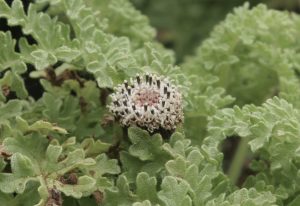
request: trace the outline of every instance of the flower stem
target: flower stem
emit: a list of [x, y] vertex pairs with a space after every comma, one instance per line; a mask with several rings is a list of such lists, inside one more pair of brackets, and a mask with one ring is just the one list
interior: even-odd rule
[[230, 166], [228, 173], [229, 178], [233, 184], [236, 184], [240, 176], [240, 174], [242, 170], [243, 164], [248, 152], [248, 139], [246, 138], [242, 138], [235, 153], [234, 158]]

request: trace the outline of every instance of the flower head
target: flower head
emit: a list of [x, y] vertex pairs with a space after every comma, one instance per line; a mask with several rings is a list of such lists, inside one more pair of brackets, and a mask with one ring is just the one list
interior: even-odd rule
[[146, 128], [151, 132], [152, 132], [161, 128], [167, 130], [171, 130], [175, 129], [177, 125], [183, 121], [183, 117], [182, 98], [176, 86], [172, 85], [170, 81], [166, 78], [152, 74], [145, 74], [144, 76], [138, 75], [134, 79], [130, 79], [130, 83], [125, 80], [123, 84], [119, 84], [115, 89], [115, 93], [111, 94], [112, 101], [108, 108], [120, 122], [123, 126], [130, 126], [134, 125]]

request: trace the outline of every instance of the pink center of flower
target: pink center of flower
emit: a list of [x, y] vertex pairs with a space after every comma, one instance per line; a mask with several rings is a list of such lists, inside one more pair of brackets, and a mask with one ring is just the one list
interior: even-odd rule
[[151, 106], [156, 104], [159, 103], [159, 99], [160, 95], [159, 92], [151, 90], [150, 90], [143, 88], [136, 92], [133, 98], [134, 103], [139, 106], [143, 106], [147, 104], [147, 105]]

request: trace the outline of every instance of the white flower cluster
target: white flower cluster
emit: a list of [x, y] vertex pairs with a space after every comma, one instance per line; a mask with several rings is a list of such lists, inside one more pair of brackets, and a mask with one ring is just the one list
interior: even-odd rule
[[182, 98], [176, 86], [172, 85], [168, 79], [163, 77], [148, 73], [143, 76], [137, 75], [134, 79], [130, 79], [130, 84], [125, 80], [123, 84], [119, 84], [115, 89], [115, 93], [111, 94], [112, 101], [108, 108], [120, 122], [123, 126], [129, 126], [136, 125], [146, 129], [151, 132], [160, 129], [171, 130], [175, 129], [177, 125], [183, 121], [183, 117]]

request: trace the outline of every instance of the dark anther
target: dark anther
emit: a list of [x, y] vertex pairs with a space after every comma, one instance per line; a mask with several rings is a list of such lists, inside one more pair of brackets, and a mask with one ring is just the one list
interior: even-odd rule
[[136, 77], [138, 84], [140, 84], [140, 78], [141, 77], [137, 76]]
[[160, 80], [157, 80], [157, 87], [160, 88]]
[[167, 92], [167, 87], [165, 85], [164, 90], [164, 94], [168, 93]]
[[152, 77], [150, 77], [149, 79], [149, 83], [151, 86], [152, 82]]
[[147, 105], [144, 105], [144, 110], [147, 111]]
[[167, 97], [169, 100], [170, 96], [170, 92], [167, 92]]
[[162, 101], [162, 105], [164, 108], [165, 105], [165, 101]]

